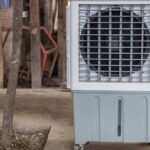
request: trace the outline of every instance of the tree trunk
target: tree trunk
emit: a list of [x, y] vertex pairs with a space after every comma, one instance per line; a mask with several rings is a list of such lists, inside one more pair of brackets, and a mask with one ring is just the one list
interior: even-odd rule
[[13, 50], [9, 73], [8, 78], [8, 83], [7, 92], [5, 98], [4, 109], [4, 113], [2, 127], [2, 146], [5, 147], [10, 145], [11, 143], [12, 134], [13, 124], [13, 114], [15, 102], [16, 94], [17, 82], [20, 59], [21, 40], [22, 36], [22, 16], [23, 4], [23, 0], [15, 0], [14, 6], [13, 23]]
[[59, 72], [60, 86], [63, 82], [63, 84], [66, 83], [66, 12], [65, 14], [66, 10], [66, 0], [58, 0], [58, 38], [59, 54]]
[[40, 15], [39, 8], [40, 10], [39, 5], [39, 0], [30, 0], [30, 15], [31, 19], [30, 17], [31, 23], [30, 21], [31, 31], [31, 63], [32, 79], [32, 88], [40, 88], [42, 87], [41, 70], [41, 57], [40, 40]]
[[52, 10], [52, 0], [44, 0], [44, 24], [46, 28], [47, 28], [50, 33], [52, 32], [52, 12], [51, 14]]
[[[3, 88], [4, 74], [4, 67], [3, 64], [4, 66], [3, 62], [4, 64], [3, 56], [2, 43], [2, 30], [1, 21], [0, 24], [0, 88]], [[1, 19], [1, 15], [2, 15], [0, 11], [0, 21]]]
[[44, 17], [45, 15], [44, 21], [45, 23], [44, 24], [46, 28], [47, 28], [50, 33], [52, 33], [54, 29], [55, 20], [56, 18], [56, 14], [57, 10], [58, 2], [57, 0], [44, 0]]

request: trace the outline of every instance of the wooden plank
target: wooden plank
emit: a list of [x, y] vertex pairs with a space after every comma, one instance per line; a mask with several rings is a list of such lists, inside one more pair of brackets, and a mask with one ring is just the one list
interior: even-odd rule
[[29, 20], [31, 20], [30, 24], [31, 28], [31, 66], [32, 82], [32, 88], [41, 88], [42, 84], [41, 77], [41, 58], [40, 41], [40, 20], [39, 16], [40, 18], [39, 7], [39, 0], [31, 0], [30, 3], [30, 15], [31, 19]]
[[13, 117], [14, 107], [16, 95], [17, 82], [19, 66], [20, 58], [21, 41], [22, 35], [22, 26], [21, 28], [22, 20], [23, 1], [24, 0], [16, 0], [14, 7], [13, 30], [13, 50], [12, 57], [10, 65], [10, 69], [8, 77], [8, 85], [7, 92], [5, 98], [4, 109], [4, 113], [2, 127], [2, 144], [5, 148], [5, 146], [9, 146], [11, 143], [12, 132], [13, 124]]
[[[4, 80], [4, 69], [3, 64], [4, 60], [3, 59], [3, 55], [2, 42], [2, 32], [1, 21], [0, 24], [0, 88], [4, 87], [3, 86]], [[1, 12], [0, 14], [0, 21], [1, 19]]]
[[66, 0], [58, 0], [58, 39], [59, 55], [59, 74], [60, 84], [65, 83], [66, 83], [66, 73], [67, 75], [66, 70]]

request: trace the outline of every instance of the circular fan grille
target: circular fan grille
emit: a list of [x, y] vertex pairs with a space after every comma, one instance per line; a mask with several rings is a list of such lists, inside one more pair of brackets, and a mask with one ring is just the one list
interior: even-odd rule
[[[80, 39], [82, 39], [80, 44], [83, 48], [81, 50], [82, 56], [87, 64], [90, 63], [90, 70], [98, 72], [98, 67], [101, 75], [106, 77], [110, 75], [110, 73], [112, 77], [118, 77], [121, 75], [123, 77], [129, 76], [130, 74], [135, 72], [141, 69], [141, 65], [145, 62], [148, 56], [148, 47], [147, 49], [149, 37], [145, 35], [150, 34], [146, 24], [144, 24], [144, 30], [142, 25], [142, 17], [132, 12], [127, 10], [118, 8], [111, 11], [107, 9], [105, 10], [101, 10], [101, 16], [99, 22], [98, 13], [92, 15], [90, 19], [90, 24], [85, 24], [83, 30], [82, 30]], [[101, 23], [101, 30], [99, 27], [98, 22]], [[98, 60], [100, 62], [100, 66], [98, 66]], [[98, 32], [100, 35], [100, 41], [99, 39]], [[90, 33], [90, 37], [86, 35]], [[111, 14], [111, 22], [110, 19], [110, 12]], [[89, 38], [90, 38], [90, 42], [88, 42]], [[120, 26], [122, 20], [122, 25]], [[119, 68], [121, 64], [121, 69]], [[142, 41], [142, 37], [144, 38]], [[89, 55], [88, 57], [88, 53], [90, 53]], [[89, 60], [87, 59], [89, 56]], [[144, 34], [144, 36], [141, 35]], [[100, 50], [97, 49], [100, 48]], [[132, 18], [133, 15], [133, 20]], [[111, 28], [110, 27], [111, 23]]]

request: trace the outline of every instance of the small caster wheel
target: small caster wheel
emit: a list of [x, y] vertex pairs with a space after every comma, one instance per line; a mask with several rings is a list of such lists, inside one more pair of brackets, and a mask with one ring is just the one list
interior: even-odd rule
[[75, 145], [74, 148], [74, 150], [84, 150], [84, 146], [82, 145]]

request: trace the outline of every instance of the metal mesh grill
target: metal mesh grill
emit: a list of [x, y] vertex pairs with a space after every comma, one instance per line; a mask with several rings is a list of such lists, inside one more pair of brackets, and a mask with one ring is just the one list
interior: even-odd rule
[[107, 82], [150, 82], [150, 77], [150, 42], [150, 6], [148, 5], [85, 5], [80, 5], [79, 10], [79, 58], [79, 80], [86, 82]]

